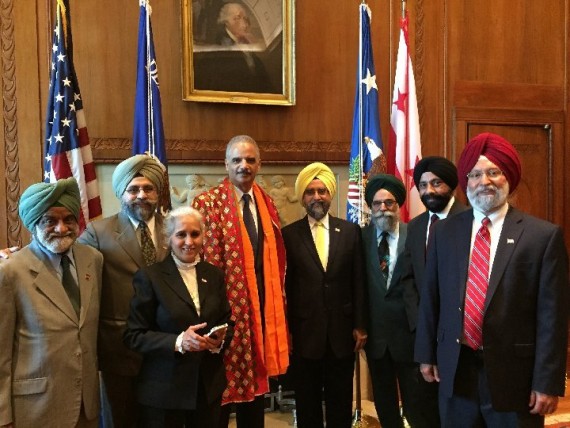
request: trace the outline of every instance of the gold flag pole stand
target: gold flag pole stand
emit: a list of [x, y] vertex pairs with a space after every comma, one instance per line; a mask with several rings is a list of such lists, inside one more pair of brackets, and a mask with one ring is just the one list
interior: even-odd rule
[[351, 428], [380, 428], [380, 425], [377, 419], [373, 417], [362, 413], [361, 390], [361, 382], [360, 359], [360, 353], [358, 350], [356, 353], [355, 371], [356, 379], [356, 402], [354, 414], [352, 423]]

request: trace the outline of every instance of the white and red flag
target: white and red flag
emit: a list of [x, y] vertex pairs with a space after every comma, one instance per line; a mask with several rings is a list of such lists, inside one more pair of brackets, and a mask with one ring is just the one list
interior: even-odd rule
[[414, 74], [411, 59], [409, 54], [408, 33], [408, 19], [407, 12], [401, 20], [401, 26], [393, 94], [391, 113], [391, 128], [389, 138], [389, 145], [387, 165], [388, 173], [393, 174], [403, 182], [407, 191], [406, 201], [401, 208], [401, 218], [403, 222], [407, 222], [425, 209], [420, 199], [418, 191], [413, 182], [413, 170], [417, 162], [422, 158], [419, 119]]

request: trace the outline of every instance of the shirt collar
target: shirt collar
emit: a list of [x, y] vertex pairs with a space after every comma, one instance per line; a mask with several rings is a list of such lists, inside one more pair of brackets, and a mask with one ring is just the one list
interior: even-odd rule
[[[153, 215], [150, 220], [146, 222], [148, 228], [151, 233], [151, 235], [154, 235], [152, 231], [154, 231], [155, 227], [155, 215]], [[130, 216], [128, 216], [131, 223], [135, 229], [136, 230], [137, 230], [140, 222], [139, 220], [135, 219]]]
[[[329, 228], [329, 214], [327, 213], [320, 221], [320, 224], [321, 222], [327, 231]], [[309, 223], [310, 228], [313, 229], [313, 228], [317, 222], [318, 221], [309, 215], [307, 215]]]
[[[399, 236], [399, 222], [395, 224], [397, 225], [393, 231], [385, 231], [389, 234], [388, 235], [387, 239], [395, 238]], [[380, 240], [383, 232], [385, 232], [381, 230], [376, 227], [375, 228], [378, 240], [379, 238]]]
[[509, 208], [509, 204], [505, 203], [503, 206], [498, 209], [487, 215], [475, 209], [473, 209], [474, 220], [476, 224], [480, 225], [482, 221], [486, 217], [488, 217], [492, 225], [498, 224], [500, 221], [504, 220]]

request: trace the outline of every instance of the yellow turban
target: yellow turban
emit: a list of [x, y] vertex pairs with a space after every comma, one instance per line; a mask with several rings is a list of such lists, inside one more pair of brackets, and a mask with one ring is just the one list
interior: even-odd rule
[[332, 170], [326, 165], [319, 162], [315, 162], [305, 167], [299, 174], [295, 183], [295, 192], [299, 201], [302, 201], [304, 193], [309, 184], [315, 179], [318, 179], [322, 181], [328, 190], [332, 197], [334, 197], [336, 193], [337, 185], [335, 176]]

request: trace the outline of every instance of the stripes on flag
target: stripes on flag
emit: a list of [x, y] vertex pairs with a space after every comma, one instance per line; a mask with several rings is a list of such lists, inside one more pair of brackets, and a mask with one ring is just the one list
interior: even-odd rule
[[63, 178], [74, 177], [78, 183], [81, 197], [80, 231], [84, 230], [86, 223], [101, 216], [102, 210], [94, 163], [85, 120], [82, 101], [73, 63], [73, 57], [71, 25], [68, 0], [57, 0], [56, 22], [52, 47], [51, 69], [49, 95], [46, 120], [46, 141], [44, 147], [44, 182], [53, 182]]

